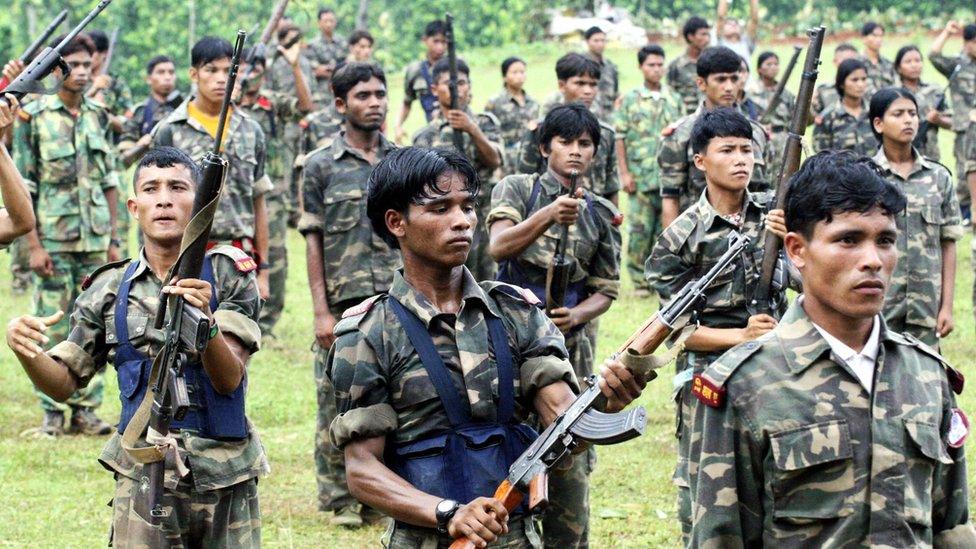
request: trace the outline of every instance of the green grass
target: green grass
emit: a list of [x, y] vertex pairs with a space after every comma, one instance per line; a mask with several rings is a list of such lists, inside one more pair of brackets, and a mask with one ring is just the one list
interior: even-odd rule
[[[315, 422], [315, 390], [312, 374], [311, 317], [303, 257], [304, 243], [294, 231], [288, 236], [291, 261], [285, 314], [277, 330], [283, 339], [258, 353], [250, 365], [249, 414], [259, 430], [268, 451], [274, 473], [260, 482], [265, 544], [271, 547], [346, 547], [375, 546], [382, 531], [376, 527], [352, 532], [328, 526], [326, 515], [317, 511], [312, 451]], [[41, 417], [28, 380], [6, 347], [0, 350], [0, 479], [0, 545], [84, 547], [105, 546], [111, 517], [112, 476], [95, 462], [104, 439], [69, 437], [56, 441], [37, 441], [18, 437], [20, 432], [36, 425]], [[643, 437], [619, 446], [600, 448], [598, 467], [592, 478], [592, 539], [596, 547], [676, 547], [679, 535], [674, 502], [676, 495], [670, 480], [674, 462], [674, 415], [668, 375], [653, 382], [639, 402], [648, 409], [648, 426]], [[972, 378], [976, 347], [970, 294], [973, 282], [969, 235], [960, 245], [956, 307], [956, 332], [946, 340], [944, 349], [950, 361]], [[602, 359], [656, 308], [656, 301], [634, 299], [627, 279], [621, 297], [602, 320], [597, 356]], [[529, 92], [541, 100], [554, 88], [553, 61], [565, 48], [555, 44], [531, 45], [522, 52], [530, 64]], [[498, 61], [518, 51], [515, 46], [466, 56], [473, 67], [476, 103], [478, 107], [499, 89]], [[0, 277], [0, 320], [30, 312], [30, 298], [10, 295], [8, 275]], [[640, 83], [633, 52], [615, 49], [609, 53], [622, 69], [622, 88], [626, 90]], [[101, 416], [114, 422], [120, 412], [115, 381], [110, 377]], [[403, 93], [400, 75], [391, 75], [391, 112], [396, 116]], [[959, 399], [962, 409], [976, 410], [972, 389]], [[943, 131], [943, 160], [951, 164], [951, 137]], [[417, 104], [407, 128], [415, 131], [422, 121]], [[8, 254], [0, 255], [0, 272], [8, 273]], [[828, 59], [823, 78], [832, 78], [833, 68]], [[939, 83], [931, 68], [927, 66], [927, 76]], [[785, 57], [788, 47], [774, 48]], [[959, 51], [954, 42], [947, 51]]]

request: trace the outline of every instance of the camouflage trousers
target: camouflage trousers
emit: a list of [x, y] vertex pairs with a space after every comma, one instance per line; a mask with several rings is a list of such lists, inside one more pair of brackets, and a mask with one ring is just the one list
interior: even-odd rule
[[26, 239], [22, 237], [14, 240], [9, 247], [12, 282], [11, 290], [15, 293], [25, 293], [31, 289], [32, 285], [32, 271], [29, 265], [29, 251]]
[[644, 276], [644, 265], [662, 231], [661, 221], [662, 199], [658, 190], [643, 192], [638, 192], [628, 196], [628, 229], [627, 268], [635, 288], [649, 289], [649, 285]]
[[[51, 315], [60, 309], [66, 314], [62, 320], [50, 328], [47, 334], [50, 339], [49, 347], [67, 338], [69, 327], [69, 319], [74, 303], [81, 291], [81, 284], [88, 275], [106, 262], [106, 252], [92, 252], [66, 253], [52, 252], [50, 254], [54, 267], [54, 274], [46, 279], [34, 274], [35, 293], [34, 298], [34, 315], [43, 317]], [[46, 411], [66, 411], [83, 407], [96, 408], [102, 404], [104, 389], [104, 367], [90, 382], [88, 386], [77, 391], [63, 403], [59, 403], [35, 389], [40, 401], [42, 409]]]
[[[381, 540], [381, 545], [388, 549], [445, 549], [450, 546], [450, 541], [446, 539], [441, 539], [431, 531], [403, 525], [391, 520], [389, 525]], [[509, 532], [489, 546], [494, 549], [539, 549], [543, 547], [536, 525], [532, 518], [525, 517], [518, 519], [514, 519], [509, 522]]]
[[140, 493], [138, 481], [118, 475], [112, 504], [113, 510], [111, 545], [117, 548], [232, 548], [255, 548], [261, 545], [261, 524], [256, 477], [226, 488], [201, 492], [193, 490], [192, 473], [180, 480], [175, 490], [164, 492], [163, 504], [170, 512], [158, 527], [148, 523], [147, 497]]
[[962, 133], [956, 133], [954, 144], [955, 165], [957, 178], [957, 194], [961, 206], [971, 205], [971, 199], [967, 179], [967, 174], [976, 171], [976, 124], [970, 124], [966, 132]]
[[489, 235], [484, 220], [486, 220], [491, 208], [490, 200], [491, 190], [482, 188], [478, 197], [478, 222], [474, 230], [473, 241], [467, 260], [465, 264], [477, 281], [494, 280], [497, 270], [497, 264], [488, 252], [489, 242]]
[[288, 267], [287, 250], [288, 219], [290, 208], [288, 202], [290, 198], [287, 193], [275, 193], [271, 196], [266, 195], [266, 207], [268, 216], [269, 232], [269, 257], [261, 260], [272, 265], [268, 267], [269, 275], [269, 289], [270, 295], [263, 305], [260, 313], [259, 324], [262, 334], [267, 335], [273, 332], [274, 327], [280, 318], [284, 307]]

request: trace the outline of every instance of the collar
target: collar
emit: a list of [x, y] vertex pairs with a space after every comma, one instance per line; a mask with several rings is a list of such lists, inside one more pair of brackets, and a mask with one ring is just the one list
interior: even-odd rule
[[[45, 96], [46, 100], [44, 104], [45, 109], [53, 111], [58, 110], [65, 110], [67, 113], [67, 108], [59, 95], [57, 93]], [[93, 110], [97, 107], [88, 97], [83, 95], [82, 100], [79, 106], [79, 111], [86, 111]]]
[[[364, 161], [366, 160], [359, 151], [350, 147], [345, 137], [345, 130], [341, 130], [337, 139], [332, 142], [333, 158], [337, 160], [341, 159], [344, 155], [348, 154]], [[395, 146], [381, 133], [379, 135], [379, 144], [378, 151], [382, 153], [379, 157], [386, 156], [384, 155]]]
[[[931, 163], [913, 146], [912, 149], [914, 160], [913, 166], [909, 178], [913, 176], [918, 172], [925, 170], [930, 170], [934, 169]], [[885, 175], [894, 175], [900, 178], [901, 176], [891, 169], [891, 165], [885, 154], [882, 145], [872, 160], [884, 171]]]
[[132, 275], [131, 280], [134, 280], [140, 277], [147, 272], [153, 274], [149, 266], [149, 264], [144, 247], [140, 249], [138, 260], [138, 266]]
[[662, 82], [660, 86], [660, 90], [655, 91], [648, 89], [644, 83], [643, 83], [635, 89], [639, 90], [638, 91], [638, 95], [641, 99], [645, 99], [649, 98], [657, 100], [662, 98], [668, 93], [666, 85]]
[[[388, 294], [398, 300], [408, 310], [415, 314], [429, 329], [431, 320], [440, 315], [446, 314], [436, 309], [426, 296], [411, 286], [405, 279], [402, 268], [395, 271], [392, 284]], [[473, 307], [475, 302], [480, 302], [484, 310], [496, 317], [501, 318], [500, 311], [495, 303], [481, 287], [467, 268], [462, 266], [463, 270], [462, 279], [462, 304], [456, 316], [464, 315]]]
[[872, 329], [868, 340], [860, 352], [856, 351], [832, 335], [815, 323], [811, 323], [828, 344], [833, 352], [844, 362], [849, 363], [858, 356], [862, 356], [872, 362], [876, 361], [878, 355], [880, 343], [880, 324], [876, 316], [873, 320]]
[[[731, 221], [719, 213], [711, 204], [708, 200], [707, 191], [707, 186], [699, 198], [695, 206], [699, 211], [703, 226], [710, 229], [717, 220], [739, 229]], [[753, 209], [757, 209], [761, 213], [766, 206], [761, 202], [759, 194], [752, 193], [746, 190], [743, 199], [743, 205], [741, 211], [741, 217], [742, 221], [746, 220], [752, 212]]]
[[[183, 123], [200, 132], [210, 136], [209, 132], [196, 120], [189, 116], [188, 109], [189, 104], [196, 97], [193, 95], [188, 95], [186, 99], [170, 114], [170, 122], [175, 123]], [[229, 116], [227, 132], [222, 147], [222, 153], [226, 148], [227, 144], [232, 141], [242, 121], [241, 114], [242, 108], [233, 108]]]

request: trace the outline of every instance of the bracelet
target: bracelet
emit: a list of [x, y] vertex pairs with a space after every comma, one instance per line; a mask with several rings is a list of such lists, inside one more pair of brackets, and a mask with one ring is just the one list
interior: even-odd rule
[[219, 332], [219, 327], [216, 320], [212, 319], [210, 329], [208, 336], [208, 340], [211, 340], [215, 338]]

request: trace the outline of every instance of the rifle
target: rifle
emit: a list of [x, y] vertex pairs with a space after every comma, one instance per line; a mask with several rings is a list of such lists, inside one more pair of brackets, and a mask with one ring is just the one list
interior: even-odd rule
[[[24, 51], [19, 57], [19, 60], [24, 63], [28, 63], [44, 45], [55, 31], [66, 18], [69, 11], [65, 9], [60, 12], [42, 32]], [[4, 90], [10, 82], [5, 76], [0, 79], [0, 91]]]
[[[119, 28], [115, 28], [110, 36], [108, 49], [104, 60], [100, 68], [99, 74], [108, 75], [117, 42], [119, 32]], [[89, 97], [94, 97], [100, 91], [93, 87], [89, 89], [86, 95]]]
[[[447, 13], [445, 19], [446, 27], [445, 32], [445, 36], [447, 43], [447, 49], [450, 79], [449, 80], [450, 102], [450, 109], [455, 111], [458, 107], [458, 87], [457, 83], [458, 77], [457, 66], [456, 45], [453, 28], [453, 18], [451, 14]], [[453, 144], [456, 150], [462, 153], [464, 152], [463, 139], [463, 135], [459, 130], [455, 129], [452, 136]]]
[[250, 50], [244, 60], [248, 66], [240, 78], [241, 82], [240, 92], [242, 96], [246, 92], [251, 79], [255, 62], [259, 59], [267, 59], [267, 46], [278, 24], [285, 13], [289, 0], [279, 0], [260, 36], [259, 40]]
[[19, 100], [29, 93], [49, 93], [40, 82], [57, 68], [61, 69], [65, 78], [72, 71], [61, 56], [61, 51], [96, 17], [110, 4], [111, 0], [100, 0], [97, 6], [90, 11], [62, 40], [59, 44], [52, 48], [48, 47], [41, 51], [19, 76], [4, 89], [4, 93], [9, 93]]
[[[919, 113], [919, 126], [916, 137], [913, 141], [913, 146], [921, 151], [927, 143], [927, 132], [929, 124], [927, 118], [927, 114]], [[953, 80], [962, 68], [962, 64], [957, 64], [948, 78], [948, 84], [942, 89], [940, 101], [934, 107], [935, 111], [940, 111], [946, 108], [946, 96]]]
[[[548, 503], [548, 472], [583, 442], [601, 445], [617, 444], [641, 436], [646, 422], [645, 408], [638, 406], [628, 411], [610, 414], [596, 410], [604, 401], [599, 385], [600, 376], [592, 374], [584, 379], [584, 390], [565, 411], [550, 424], [536, 440], [509, 468], [509, 475], [498, 487], [493, 497], [501, 501], [509, 511], [516, 510], [527, 493], [529, 511], [542, 510]], [[615, 355], [650, 355], [673, 333], [684, 328], [698, 309], [704, 304], [708, 287], [746, 248], [750, 238], [732, 232], [728, 250], [704, 276], [685, 285], [674, 298], [627, 340]], [[473, 549], [474, 545], [467, 537], [454, 539], [450, 549]]]
[[[190, 402], [183, 371], [191, 356], [199, 356], [208, 346], [210, 329], [209, 320], [198, 308], [188, 306], [182, 296], [161, 297], [154, 321], [155, 329], [165, 329], [165, 342], [159, 354], [159, 369], [154, 381], [150, 380], [152, 392], [147, 394], [147, 401], [152, 396], [152, 408], [148, 419], [149, 431], [147, 442], [159, 441], [169, 436], [169, 427], [172, 419], [181, 420], [189, 410]], [[195, 194], [191, 220], [183, 237], [180, 256], [167, 275], [167, 281], [175, 275], [180, 279], [198, 278], [201, 274], [214, 213], [218, 203], [224, 175], [229, 163], [220, 154], [222, 138], [246, 36], [245, 31], [238, 31], [224, 98], [221, 108], [213, 150], [207, 153], [201, 162], [203, 176]], [[167, 515], [161, 503], [164, 489], [165, 458], [147, 464], [148, 489], [150, 522], [155, 525]], [[143, 428], [132, 418], [124, 436], [130, 436], [130, 427], [138, 437]]]
[[776, 89], [766, 108], [759, 119], [760, 124], [768, 124], [769, 119], [778, 107], [782, 100], [783, 93], [798, 60], [799, 55], [802, 50], [801, 46], [794, 46], [794, 50], [783, 76], [778, 84]]
[[[550, 314], [554, 310], [565, 306], [565, 300], [569, 283], [569, 279], [573, 263], [566, 255], [566, 249], [569, 238], [569, 225], [562, 225], [560, 229], [560, 235], [555, 252], [547, 270], [546, 289], [546, 312]], [[579, 171], [573, 170], [570, 175], [570, 181], [567, 191], [567, 196], [574, 196], [578, 185]]]
[[[818, 70], [825, 33], [825, 27], [821, 26], [808, 30], [809, 42], [802, 75], [784, 152], [784, 160], [777, 178], [777, 187], [774, 209], [782, 209], [785, 205], [789, 179], [800, 167], [802, 151], [802, 136], [805, 132], [808, 115], [818, 75]], [[757, 312], [767, 314], [774, 309], [771, 293], [772, 281], [775, 274], [782, 244], [779, 237], [767, 231], [764, 243], [764, 254], [761, 266], [761, 276], [750, 307]]]

